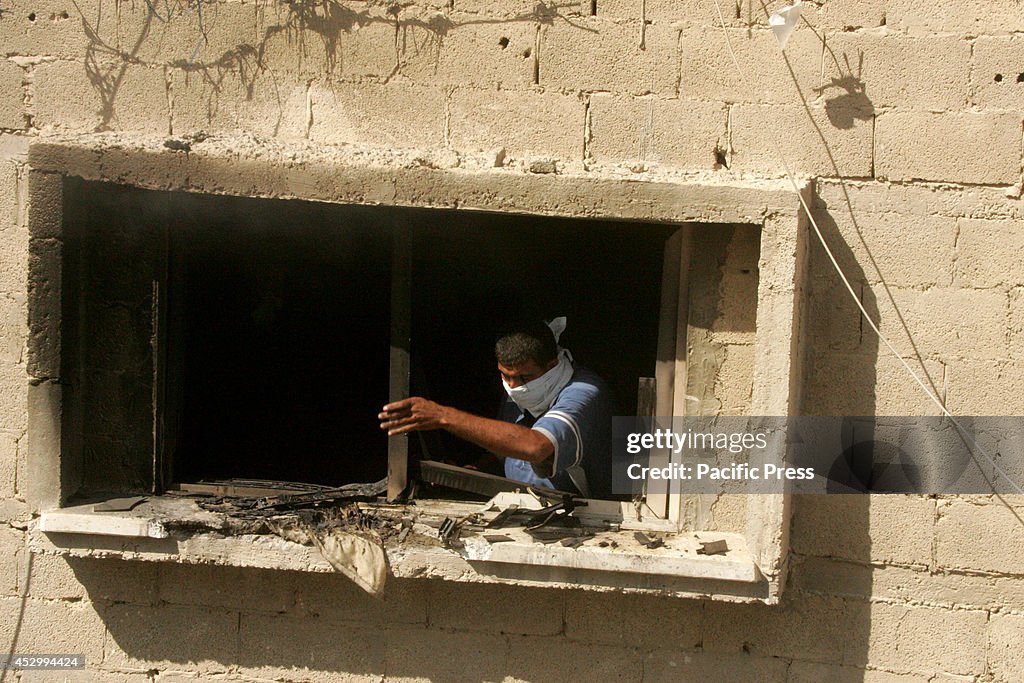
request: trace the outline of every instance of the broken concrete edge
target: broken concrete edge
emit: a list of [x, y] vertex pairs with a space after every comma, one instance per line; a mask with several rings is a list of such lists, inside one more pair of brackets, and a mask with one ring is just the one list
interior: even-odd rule
[[[651, 222], [762, 223], [773, 215], [793, 216], [798, 204], [789, 181], [722, 174], [653, 172], [641, 176], [620, 174], [611, 169], [580, 169], [558, 174], [534, 174], [515, 169], [432, 165], [428, 150], [395, 150], [347, 145], [331, 146], [258, 139], [248, 135], [208, 137], [186, 152], [165, 148], [164, 138], [105, 134], [41, 137], [29, 145], [29, 166], [34, 170], [159, 190], [346, 203], [509, 212], [572, 217], [610, 218]], [[580, 193], [580, 183], [593, 189]], [[502, 184], [500, 192], [494, 191], [497, 180]]]
[[[516, 540], [492, 546], [479, 535], [470, 536], [460, 548], [445, 548], [433, 541], [383, 544], [392, 576], [400, 578], [430, 578], [460, 582], [499, 583], [633, 593], [637, 592], [732, 601], [775, 603], [778, 595], [759, 571], [739, 534], [706, 532], [682, 535], [669, 542], [674, 547], [634, 553], [596, 552], [531, 542], [522, 530], [506, 529]], [[31, 552], [68, 556], [202, 564], [307, 572], [333, 571], [331, 565], [313, 545], [303, 545], [275, 535], [224, 534], [208, 529], [183, 534], [163, 525], [171, 519], [125, 513], [91, 513], [89, 505], [44, 512], [30, 527]], [[727, 555], [701, 556], [695, 552], [701, 541], [726, 539], [731, 550]], [[430, 516], [477, 507], [454, 503], [438, 503]], [[218, 524], [210, 512], [197, 511], [196, 525]], [[429, 526], [417, 523], [420, 534], [434, 532]]]

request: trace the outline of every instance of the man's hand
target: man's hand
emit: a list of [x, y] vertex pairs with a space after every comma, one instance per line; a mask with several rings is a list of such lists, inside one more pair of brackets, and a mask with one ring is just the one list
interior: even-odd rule
[[446, 407], [421, 397], [413, 397], [385, 405], [378, 417], [381, 422], [380, 426], [382, 430], [386, 430], [389, 436], [418, 431], [434, 430], [444, 426], [444, 418]]

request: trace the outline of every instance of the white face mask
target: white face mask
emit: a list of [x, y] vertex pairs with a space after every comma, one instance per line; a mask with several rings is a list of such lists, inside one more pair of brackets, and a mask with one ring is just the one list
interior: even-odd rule
[[563, 349], [559, 352], [558, 363], [539, 377], [518, 387], [512, 388], [503, 378], [502, 383], [511, 400], [521, 409], [537, 418], [547, 411], [558, 395], [571, 379], [573, 372], [571, 357], [567, 351]]

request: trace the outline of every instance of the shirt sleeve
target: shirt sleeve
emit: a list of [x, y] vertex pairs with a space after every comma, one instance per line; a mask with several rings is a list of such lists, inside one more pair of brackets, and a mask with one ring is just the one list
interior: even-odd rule
[[583, 466], [586, 459], [587, 434], [593, 432], [595, 428], [594, 421], [600, 419], [598, 406], [599, 391], [594, 385], [584, 382], [573, 382], [564, 389], [549, 410], [536, 421], [532, 428], [545, 436], [554, 445], [554, 455], [549, 471], [537, 472], [538, 475], [551, 477], [574, 465]]

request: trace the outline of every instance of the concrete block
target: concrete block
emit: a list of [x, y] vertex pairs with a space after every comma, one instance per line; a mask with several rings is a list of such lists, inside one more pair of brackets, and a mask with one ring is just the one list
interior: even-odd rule
[[452, 26], [431, 41], [427, 35], [419, 36], [431, 30], [431, 23], [424, 26], [401, 20], [399, 34], [400, 72], [414, 81], [426, 84], [468, 85], [491, 88], [527, 88], [534, 85], [538, 26], [530, 22], [479, 22], [474, 15], [452, 13], [445, 15], [445, 21], [451, 22]]
[[28, 378], [23, 365], [0, 361], [0, 429], [9, 434], [19, 435], [24, 433], [27, 426], [27, 417], [28, 407], [27, 396]]
[[18, 440], [16, 436], [7, 432], [0, 431], [0, 498], [12, 498], [17, 494], [18, 454]]
[[[428, 681], [513, 681], [515, 673], [511, 665], [507, 637], [493, 634], [452, 632], [440, 630], [402, 627], [389, 629], [386, 633], [386, 656], [384, 680], [397, 683], [424, 683]], [[537, 637], [528, 640], [547, 642], [553, 641], [548, 637]]]
[[856, 653], [843, 663], [863, 666], [869, 662], [871, 666], [895, 672], [933, 674], [941, 672], [959, 675], [978, 675], [985, 671], [987, 613], [982, 611], [955, 610], [909, 607], [876, 602], [865, 607], [870, 611], [870, 626], [866, 650]]
[[1021, 110], [1021, 90], [1024, 85], [1024, 38], [1015, 35], [1007, 37], [980, 37], [974, 42], [971, 78], [971, 104], [982, 109], [996, 109]]
[[[812, 279], [809, 300], [807, 343], [810, 348], [819, 352], [836, 351], [855, 351], [870, 352], [878, 343], [872, 332], [867, 330], [860, 311], [846, 288], [842, 283], [822, 277]], [[853, 285], [859, 300], [863, 298], [864, 283], [854, 281]], [[865, 331], [871, 337], [869, 343], [865, 345]]]
[[34, 378], [56, 378], [60, 376], [61, 358], [60, 360], [62, 313], [62, 243], [52, 239], [33, 239], [30, 243], [28, 292], [29, 300], [29, 339], [26, 371]]
[[743, 78], [739, 75], [729, 53], [722, 28], [686, 28], [680, 34], [680, 72], [679, 97], [738, 103], [793, 104], [798, 101], [798, 90], [809, 100], [814, 100], [814, 91], [820, 84], [823, 50], [820, 40], [810, 31], [797, 31], [790, 38], [785, 53], [797, 80], [792, 77], [771, 30], [738, 28], [728, 30], [729, 40], [744, 73]]
[[1021, 117], [1016, 114], [968, 112], [929, 113], [921, 112], [886, 112], [877, 116], [875, 127], [875, 176], [892, 180], [929, 180], [962, 183], [995, 184], [1012, 184], [1020, 179]]
[[758, 683], [779, 683], [790, 680], [787, 676], [787, 665], [783, 660], [745, 655], [725, 655], [702, 652], [687, 653], [676, 650], [661, 650], [646, 654], [643, 658], [643, 682], [671, 683], [716, 680]]
[[[582, 5], [574, 2], [560, 2], [556, 4], [547, 4], [539, 3], [534, 0], [509, 0], [505, 3], [501, 0], [452, 0], [454, 9], [459, 12], [473, 13], [496, 17], [514, 18], [524, 22], [530, 19], [543, 20], [551, 20], [553, 14], [557, 11], [557, 16], [565, 17], [570, 16], [580, 16]], [[445, 0], [432, 0], [424, 4], [430, 6], [443, 5]], [[589, 2], [585, 13], [589, 16]]]
[[1013, 362], [977, 360], [970, 360], [950, 364], [947, 376], [947, 408], [954, 414], [989, 415], [995, 416], [1024, 414], [1024, 397], [1021, 396], [1020, 387], [1024, 385], [1024, 364]]
[[964, 569], [1020, 575], [1024, 573], [1024, 552], [1020, 551], [1024, 528], [1018, 521], [1024, 511], [1011, 509], [1002, 504], [981, 505], [953, 500], [943, 500], [938, 503], [938, 518], [935, 525], [936, 541], [936, 562], [939, 567], [951, 569]]
[[129, 4], [118, 8], [118, 39], [121, 51], [149, 65], [174, 64], [199, 71], [208, 69], [219, 71], [226, 65], [237, 64], [247, 61], [252, 69], [256, 67], [257, 55], [252, 53], [261, 47], [256, 27], [256, 4], [229, 2], [205, 2], [201, 4]]
[[[948, 216], [863, 211], [854, 203], [853, 219], [846, 203], [841, 201], [825, 210], [815, 210], [815, 218], [830, 249], [847, 277], [855, 282], [884, 283], [890, 286], [918, 287], [949, 286], [952, 282], [952, 264], [954, 260], [954, 245], [957, 241], [957, 220]], [[811, 252], [811, 271], [814, 277], [831, 281], [845, 291], [833, 266], [815, 234], [810, 236]]]
[[18, 0], [5, 6], [5, 14], [0, 41], [4, 46], [4, 54], [23, 56], [48, 56], [69, 59], [80, 59], [89, 51], [100, 54], [117, 49], [116, 31], [117, 9], [114, 0], [88, 0], [72, 2], [65, 0]]
[[247, 568], [169, 563], [161, 563], [159, 567], [158, 590], [159, 599], [166, 603], [257, 612], [285, 612], [292, 608], [295, 601], [294, 588], [300, 576], [294, 573]]
[[1024, 285], [1024, 221], [962, 219], [958, 222], [959, 230], [954, 268], [954, 284], [961, 287], [979, 288]]
[[238, 613], [198, 607], [162, 606], [155, 607], [120, 604], [112, 604], [102, 609], [103, 621], [107, 628], [106, 652], [103, 658], [104, 668], [147, 670], [169, 668], [180, 668], [187, 663], [188, 668], [203, 673], [223, 671], [239, 661], [240, 638]]
[[832, 683], [927, 683], [937, 680], [928, 676], [913, 674], [900, 674], [876, 670], [867, 670], [855, 667], [793, 661], [789, 669], [787, 683], [818, 683], [822, 681], [828, 681]]
[[[833, 597], [852, 598], [866, 601], [875, 594], [873, 580], [879, 570], [861, 561], [848, 561], [825, 557], [819, 557], [796, 554], [792, 561], [786, 590], [792, 590], [800, 593], [819, 594]], [[921, 573], [926, 571], [924, 567], [914, 569], [894, 568], [904, 572]], [[803, 498], [798, 498], [798, 502], [803, 503]]]
[[19, 190], [18, 167], [13, 161], [0, 156], [0, 240], [5, 232], [9, 232], [18, 225], [19, 209]]
[[725, 356], [720, 366], [715, 382], [714, 394], [721, 406], [722, 414], [731, 415], [749, 414], [753, 385], [755, 357], [755, 349], [754, 345], [736, 344], [725, 345]]
[[93, 602], [114, 602], [141, 605], [155, 604], [158, 600], [158, 579], [160, 564], [152, 562], [130, 561], [117, 558], [85, 557], [53, 557], [44, 561], [44, 556], [37, 554], [35, 562], [42, 566], [49, 566], [51, 579], [48, 584], [34, 581], [33, 586], [40, 596], [74, 598], [77, 592], [84, 590], [84, 595]]
[[970, 72], [971, 44], [954, 36], [930, 36], [926, 38], [913, 38], [887, 33], [857, 32], [835, 34], [828, 42], [829, 50], [824, 59], [825, 69], [822, 96], [828, 102], [855, 101], [869, 113], [884, 108], [898, 107], [905, 109], [940, 111], [963, 109], [967, 105]]
[[[860, 28], [871, 28], [885, 25], [885, 0], [832, 0], [812, 9], [805, 8], [805, 15], [816, 29], [835, 29], [848, 31]], [[712, 27], [720, 30], [721, 22], [714, 6], [695, 0], [648, 0], [646, 4], [646, 20], [660, 23], [683, 22], [691, 26]], [[747, 29], [753, 27], [768, 27], [768, 17], [764, 5], [747, 0], [738, 2], [720, 4], [726, 26]], [[597, 7], [597, 17], [615, 19], [640, 19], [640, 5], [630, 0], [600, 0]], [[810, 33], [810, 27], [800, 24], [795, 34]], [[768, 11], [773, 11], [786, 3], [774, 2], [767, 5]]]
[[16, 364], [22, 362], [28, 330], [27, 325], [27, 312], [24, 303], [14, 299], [0, 296], [0, 360]]
[[399, 147], [442, 146], [444, 141], [445, 96], [442, 90], [401, 85], [351, 84], [337, 84], [315, 83], [310, 88], [312, 123], [309, 130], [310, 141], [331, 143], [362, 143]]
[[1021, 639], [1024, 634], [1024, 616], [1020, 615], [998, 614], [992, 614], [989, 626], [989, 642], [988, 647], [989, 667], [996, 680], [1007, 681], [1024, 680], [1024, 652], [1020, 647]]
[[[87, 662], [90, 667], [84, 670], [30, 670], [22, 672], [20, 683], [149, 683], [153, 680], [149, 672], [111, 672], [91, 668], [91, 664]], [[161, 676], [160, 681], [166, 680]]]
[[964, 609], [1024, 611], [1024, 587], [1017, 578], [1010, 576], [984, 575], [942, 570], [931, 571], [925, 567], [875, 566], [824, 558], [802, 557], [792, 565], [789, 585], [795, 590], [863, 600], [872, 599], [896, 603], [918, 602], [939, 607]]
[[690, 170], [710, 170], [716, 167], [716, 151], [725, 151], [728, 125], [726, 107], [719, 103], [682, 100], [664, 100], [652, 98], [632, 99], [595, 94], [590, 100], [590, 140], [587, 147], [589, 155], [598, 163], [611, 163], [637, 160]]
[[212, 80], [202, 72], [194, 73], [175, 69], [170, 72], [172, 108], [171, 131], [178, 136], [199, 130], [212, 131], [227, 131], [244, 130], [263, 137], [301, 138], [305, 135], [308, 119], [307, 88], [305, 83], [286, 77], [280, 77], [264, 70], [244, 71], [225, 71]]
[[1007, 34], [1024, 31], [1024, 19], [1015, 0], [992, 0], [983, 4], [960, 5], [953, 0], [939, 0], [933, 3], [922, 0], [893, 0], [888, 5], [887, 25], [891, 28], [907, 31], [912, 34], [923, 35], [938, 33], [951, 33], [962, 36], [978, 36], [992, 34]]
[[756, 657], [798, 658], [802, 660], [829, 662], [841, 661], [850, 630], [857, 627], [848, 617], [845, 602], [841, 599], [818, 596], [801, 596], [792, 600], [786, 600], [780, 605], [706, 604], [704, 612], [703, 648], [705, 652], [738, 655], [748, 653]]
[[1010, 340], [1009, 341], [1011, 357], [1017, 360], [1024, 359], [1024, 288], [1018, 287], [1011, 290], [1009, 294], [1010, 304], [1009, 327]]
[[[563, 591], [513, 586], [442, 582], [433, 582], [428, 593], [428, 616], [431, 626], [436, 628], [509, 634], [534, 635], [559, 635], [563, 629]], [[488, 609], [482, 610], [479, 605], [489, 604]]]
[[[565, 596], [565, 635], [569, 640], [590, 644], [604, 644], [631, 647], [678, 649], [684, 651], [698, 648], [702, 639], [704, 605], [701, 601], [656, 596], [613, 593], [595, 593], [580, 591], [566, 591]], [[608, 619], [609, 615], [615, 615], [615, 619]], [[650, 624], [658, 624], [653, 630]]]
[[450, 144], [457, 149], [492, 149], [504, 146], [508, 155], [520, 159], [533, 155], [551, 156], [562, 159], [581, 159], [583, 151], [585, 108], [583, 103], [577, 96], [546, 92], [519, 93], [506, 91], [486, 91], [458, 89], [452, 93], [450, 108]]
[[[804, 407], [806, 414], [819, 415], [940, 415], [938, 407], [927, 397], [898, 360], [871, 340], [872, 332], [865, 327], [863, 349], [872, 349], [870, 354], [833, 351], [812, 351], [806, 369]], [[929, 376], [938, 389], [940, 401], [946, 394], [945, 375], [946, 369], [942, 363], [930, 360], [920, 361], [912, 358], [909, 363], [927, 384]]]
[[57, 61], [37, 65], [32, 69], [33, 120], [36, 127], [66, 131], [90, 132], [98, 130], [165, 132], [169, 129], [169, 108], [167, 98], [166, 78], [162, 67], [148, 67], [116, 62], [91, 62], [87, 65], [79, 62]]
[[0, 636], [12, 652], [29, 653], [71, 653], [84, 655], [89, 663], [99, 663], [103, 659], [104, 635], [104, 623], [92, 604], [87, 602], [44, 601], [12, 597], [0, 599]]
[[911, 348], [908, 336], [912, 339], [917, 352], [927, 357], [942, 356], [948, 358], [1006, 358], [1008, 351], [1006, 318], [1008, 310], [1008, 297], [1006, 293], [994, 290], [982, 290], [935, 287], [925, 291], [892, 287], [887, 292], [878, 285], [865, 291], [869, 311], [876, 307], [879, 312], [879, 327], [894, 345], [909, 352]]
[[29, 506], [22, 500], [8, 498], [6, 499], [0, 499], [0, 522], [15, 524], [19, 527], [27, 526], [32, 519], [32, 512]]
[[798, 496], [795, 500], [791, 544], [794, 551], [801, 554], [863, 562], [888, 562], [929, 566], [932, 558], [932, 530], [934, 525], [935, 503], [931, 499], [909, 495], [880, 494], [876, 495], [816, 495]]
[[[0, 529], [0, 574], [0, 596], [14, 596], [19, 595], [20, 583], [20, 565], [25, 552], [25, 532], [3, 525]], [[0, 435], [1, 440], [4, 435]]]
[[870, 180], [839, 180], [822, 179], [817, 184], [816, 206], [828, 208], [830, 212], [849, 210], [845, 200], [848, 195], [859, 212], [886, 213], [925, 217], [939, 216], [957, 218], [964, 217], [998, 219], [1017, 219], [1024, 216], [1020, 202], [1007, 195], [1007, 189], [998, 187], [974, 186], [967, 187], [935, 184], [893, 184], [877, 182]]
[[353, 79], [375, 78], [386, 79], [395, 73], [398, 63], [395, 17], [388, 14], [385, 7], [373, 7], [369, 3], [354, 2], [324, 5], [257, 4], [257, 43], [261, 48], [260, 64], [273, 72], [315, 78], [327, 77]]
[[646, 28], [644, 47], [640, 47], [640, 22], [612, 23], [593, 18], [583, 18], [573, 22], [556, 22], [542, 28], [540, 55], [540, 86], [577, 91], [608, 91], [621, 93], [675, 95], [677, 79], [677, 32], [667, 26], [650, 25]]
[[[718, 17], [713, 7], [698, 0], [647, 0], [646, 11], [642, 16], [640, 3], [623, 0], [597, 0], [597, 17], [602, 19], [639, 21], [643, 19], [659, 23], [682, 22], [705, 26], [719, 26]], [[736, 8], [732, 5], [722, 8], [727, 25], [735, 25], [739, 21], [736, 17]]]
[[839, 118], [841, 113], [819, 105], [812, 105], [809, 110], [799, 106], [740, 104], [730, 108], [731, 147], [733, 151], [731, 170], [747, 172], [784, 173], [785, 169], [779, 150], [794, 174], [803, 175], [862, 177], [871, 175], [873, 120], [866, 110], [853, 110], [847, 118]]
[[504, 673], [503, 683], [527, 683], [540, 680], [550, 680], [553, 672], [560, 672], [555, 676], [575, 680], [596, 680], [614, 682], [640, 681], [643, 677], [643, 662], [637, 650], [607, 645], [577, 645], [567, 652], [565, 643], [555, 638], [531, 636], [514, 636], [509, 638], [507, 667]]
[[6, 61], [0, 61], [0, 113], [0, 128], [20, 130], [26, 128], [27, 120], [25, 114], [24, 91], [23, 82], [25, 78], [25, 71], [16, 64]]
[[63, 231], [63, 176], [59, 174], [30, 171], [27, 177], [29, 191], [27, 205], [27, 224], [29, 233], [32, 239], [40, 240], [50, 238], [60, 239]]
[[87, 598], [88, 594], [85, 588], [77, 578], [68, 563], [68, 558], [56, 555], [33, 553], [31, 558], [30, 577], [28, 581], [28, 591], [31, 596], [39, 599], [64, 600], [82, 600]]
[[294, 593], [295, 610], [299, 613], [319, 617], [327, 620], [348, 622], [378, 626], [385, 624], [427, 624], [429, 581], [422, 580], [389, 578], [382, 597], [373, 598], [341, 574], [297, 574], [291, 582]]
[[25, 164], [28, 160], [28, 150], [32, 140], [28, 135], [20, 132], [12, 133], [0, 133], [0, 160], [7, 162], [11, 162], [17, 165]]
[[299, 618], [277, 615], [243, 613], [240, 621], [238, 662], [244, 675], [277, 680], [299, 680], [315, 682], [381, 680], [385, 665], [385, 638], [378, 632], [356, 625], [309, 617]]
[[880, 27], [887, 24], [886, 12], [890, 3], [886, 0], [833, 0], [816, 8], [808, 18], [818, 29], [832, 29], [848, 31], [852, 29], [867, 29]]
[[19, 444], [19, 457], [18, 490], [34, 511], [58, 507], [63, 503], [62, 494], [71, 492], [62, 490], [60, 452], [63, 391], [61, 386], [54, 382], [42, 382], [30, 385], [26, 376], [16, 393], [24, 402], [24, 406], [17, 415], [27, 422], [28, 437]]
[[22, 295], [27, 291], [28, 275], [29, 232], [24, 229], [10, 229], [0, 233], [0, 293], [11, 295]]

